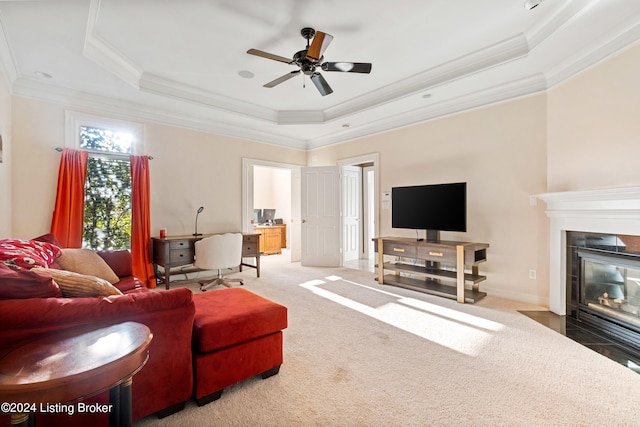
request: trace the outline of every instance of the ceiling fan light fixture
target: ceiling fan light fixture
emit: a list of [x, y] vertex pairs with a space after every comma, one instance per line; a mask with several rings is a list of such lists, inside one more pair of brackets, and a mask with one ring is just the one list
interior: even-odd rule
[[543, 0], [526, 0], [524, 4], [525, 9], [529, 10], [533, 9], [538, 6], [539, 6], [542, 1]]
[[344, 72], [348, 72], [352, 70], [354, 66], [354, 63], [348, 62], [336, 62], [334, 64], [337, 69]]

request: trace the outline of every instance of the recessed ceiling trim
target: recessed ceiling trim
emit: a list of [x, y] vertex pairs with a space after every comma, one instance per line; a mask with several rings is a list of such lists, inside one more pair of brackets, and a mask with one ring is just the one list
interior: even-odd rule
[[599, 47], [589, 51], [585, 54], [578, 56], [567, 58], [567, 60], [560, 64], [548, 73], [549, 88], [553, 87], [613, 55], [620, 53], [620, 51], [640, 41], [640, 25], [635, 25]]
[[107, 70], [114, 74], [134, 88], [139, 89], [140, 80], [142, 73], [142, 69], [95, 34], [95, 27], [98, 17], [100, 4], [100, 0], [91, 0], [90, 5], [83, 54], [88, 58]]
[[161, 77], [144, 71], [140, 80], [140, 90], [146, 92], [192, 102], [222, 110], [227, 111], [265, 121], [276, 123], [276, 114], [273, 110], [248, 103], [239, 100], [213, 93], [172, 80]]
[[567, 3], [549, 19], [543, 22], [532, 30], [531, 34], [528, 38], [531, 50], [535, 49], [537, 46], [554, 33], [570, 22], [579, 14], [591, 7], [600, 0], [593, 0], [589, 1], [571, 1]]
[[408, 77], [395, 83], [388, 85], [370, 93], [325, 110], [327, 121], [343, 118], [348, 115], [374, 108], [380, 105], [412, 95], [479, 71], [525, 56], [529, 53], [529, 46], [526, 38], [522, 33], [495, 44], [449, 61], [440, 65]]

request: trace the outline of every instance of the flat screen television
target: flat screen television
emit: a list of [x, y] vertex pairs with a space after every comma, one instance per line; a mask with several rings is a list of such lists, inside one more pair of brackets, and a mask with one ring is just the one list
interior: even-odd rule
[[427, 231], [427, 240], [434, 241], [439, 239], [439, 231], [447, 231], [466, 232], [467, 226], [466, 191], [466, 182], [454, 183], [397, 187], [392, 187], [392, 228], [423, 229]]

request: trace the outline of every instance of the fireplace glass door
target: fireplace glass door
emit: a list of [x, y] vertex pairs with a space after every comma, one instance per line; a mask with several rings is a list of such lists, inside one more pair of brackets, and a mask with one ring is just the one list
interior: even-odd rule
[[582, 267], [582, 277], [580, 289], [580, 305], [587, 308], [591, 311], [634, 326], [640, 328], [640, 266], [637, 259], [630, 263], [628, 259], [616, 256], [600, 255], [592, 255], [581, 253]]

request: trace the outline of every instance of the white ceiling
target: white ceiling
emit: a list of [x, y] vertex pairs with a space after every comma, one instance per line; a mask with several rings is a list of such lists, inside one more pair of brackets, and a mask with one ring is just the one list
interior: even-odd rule
[[[349, 140], [495, 102], [544, 91], [640, 39], [640, 0], [545, 0], [537, 7], [528, 11], [521, 0], [397, 0], [389, 2], [362, 0], [80, 0], [0, 1], [0, 65], [14, 95], [60, 103], [113, 116], [156, 121], [251, 140], [306, 150]], [[271, 89], [261, 85], [298, 68], [288, 64], [245, 54], [250, 47], [288, 58], [307, 45], [299, 30], [308, 26], [335, 36], [324, 55], [326, 61], [372, 62], [372, 74], [321, 72], [335, 92], [323, 98], [309, 79], [300, 75]], [[240, 72], [253, 74], [254, 78], [241, 77]]]

